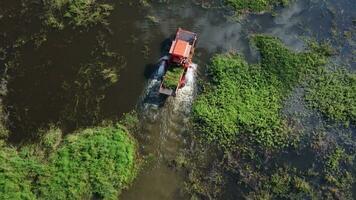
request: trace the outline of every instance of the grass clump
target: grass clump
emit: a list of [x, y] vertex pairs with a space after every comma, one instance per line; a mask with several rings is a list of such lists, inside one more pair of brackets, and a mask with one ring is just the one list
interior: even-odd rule
[[35, 193], [37, 181], [38, 176], [44, 174], [47, 170], [46, 166], [41, 163], [40, 159], [32, 154], [28, 153], [27, 149], [19, 153], [15, 148], [6, 146], [4, 142], [0, 141], [0, 195], [1, 199], [38, 199]]
[[311, 51], [300, 53], [295, 53], [284, 46], [281, 41], [273, 37], [259, 35], [255, 36], [253, 40], [260, 52], [261, 56], [261, 63], [254, 65], [247, 64], [242, 57], [234, 54], [223, 54], [217, 55], [212, 58], [211, 63], [208, 67], [208, 72], [211, 79], [210, 84], [203, 93], [198, 98], [193, 107], [193, 116], [198, 131], [202, 133], [202, 138], [210, 143], [216, 144], [224, 149], [228, 149], [234, 146], [241, 141], [248, 141], [249, 144], [255, 144], [264, 149], [276, 149], [284, 147], [288, 145], [291, 138], [285, 121], [280, 114], [282, 104], [284, 99], [295, 85], [310, 71], [325, 63], [325, 56], [317, 52]]
[[132, 133], [137, 133], [139, 129], [139, 123], [140, 125], [139, 118], [137, 111], [134, 110], [128, 113], [124, 113], [119, 122], [119, 123], [123, 125]]
[[87, 129], [81, 132], [77, 135], [71, 135], [64, 140], [62, 147], [58, 149], [55, 153], [50, 156], [49, 161], [50, 164], [49, 169], [50, 173], [40, 178], [40, 192], [45, 199], [79, 199], [86, 197], [94, 196], [104, 199], [116, 199], [122, 189], [127, 187], [136, 175], [135, 159], [136, 151], [136, 147], [134, 142], [130, 136], [124, 130], [121, 126], [110, 127]]
[[45, 171], [45, 167], [37, 160], [33, 157], [24, 158], [19, 155], [15, 148], [6, 147], [3, 143], [0, 146], [0, 195], [1, 199], [36, 199], [36, 196], [33, 191], [35, 188], [34, 181], [37, 175], [41, 174]]
[[348, 124], [351, 122], [356, 122], [356, 74], [349, 72], [344, 69], [338, 69], [340, 70], [333, 71], [321, 70], [316, 74], [315, 78], [310, 81], [306, 96], [307, 101], [309, 102], [311, 106], [319, 110], [324, 114], [334, 120], [344, 122]]
[[62, 131], [58, 128], [52, 126], [41, 138], [41, 140], [40, 144], [42, 148], [47, 154], [56, 150], [62, 141]]
[[171, 66], [173, 67], [169, 67], [164, 77], [164, 83], [163, 81], [164, 86], [170, 89], [175, 89], [177, 86], [184, 69], [182, 67], [178, 66]]
[[[26, 145], [19, 153], [14, 149], [1, 145], [0, 150], [0, 196], [4, 199], [89, 199], [95, 197], [101, 199], [117, 199], [122, 189], [127, 188], [135, 177], [137, 169], [136, 162], [136, 143], [123, 126], [119, 125], [112, 125], [104, 127], [99, 127], [83, 130], [76, 134], [67, 136], [58, 147], [58, 139], [61, 132], [56, 129], [51, 130], [39, 146], [31, 145], [28, 149]], [[47, 156], [41, 156], [43, 151], [47, 151]], [[51, 144], [54, 148], [48, 148]], [[36, 149], [34, 152], [31, 148]]]
[[301, 174], [299, 174], [295, 168], [283, 167], [285, 168], [279, 168], [269, 176], [265, 177], [265, 181], [263, 181], [263, 184], [259, 191], [250, 193], [249, 197], [253, 199], [263, 199], [263, 196], [268, 196], [267, 200], [268, 199], [313, 199], [316, 195], [313, 190], [313, 188], [306, 178]]
[[274, 6], [279, 5], [285, 5], [290, 1], [288, 0], [226, 0], [226, 3], [231, 6], [238, 12], [258, 12], [267, 11], [271, 10]]

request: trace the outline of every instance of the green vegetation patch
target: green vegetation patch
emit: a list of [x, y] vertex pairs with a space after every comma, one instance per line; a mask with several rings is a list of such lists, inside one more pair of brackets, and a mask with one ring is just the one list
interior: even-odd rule
[[98, 0], [44, 0], [44, 6], [46, 11], [46, 23], [52, 27], [60, 29], [64, 28], [67, 23], [76, 26], [80, 26], [85, 27], [93, 25], [100, 23], [107, 23], [106, 19], [110, 14], [113, 9], [112, 5], [97, 1]]
[[198, 131], [202, 133], [202, 138], [211, 143], [217, 144], [221, 148], [228, 149], [232, 147], [237, 143], [242, 141], [246, 141], [250, 144], [258, 144], [259, 147], [270, 149], [285, 147], [289, 142], [291, 138], [285, 121], [280, 114], [284, 98], [289, 94], [291, 90], [308, 72], [317, 68], [325, 63], [325, 55], [317, 51], [312, 50], [301, 53], [295, 53], [284, 46], [281, 41], [273, 37], [265, 36], [255, 36], [253, 40], [261, 54], [261, 63], [254, 65], [247, 64], [242, 57], [234, 54], [223, 54], [217, 55], [212, 58], [211, 63], [208, 67], [208, 72], [211, 79], [210, 83], [196, 101], [193, 106], [193, 117]]
[[63, 145], [58, 151], [51, 155], [49, 159], [50, 165], [49, 174], [40, 179], [41, 186], [40, 192], [45, 199], [80, 199], [84, 197], [89, 197], [93, 195], [105, 199], [116, 199], [120, 190], [127, 187], [136, 175], [135, 161], [136, 147], [133, 141], [122, 127], [110, 127], [87, 129], [76, 135], [71, 135], [64, 140]]
[[[354, 74], [341, 70], [333, 72], [324, 69], [327, 59], [332, 50], [325, 44], [309, 43], [309, 49], [303, 52], [294, 52], [287, 48], [277, 38], [259, 35], [254, 37], [253, 41], [260, 53], [261, 58], [259, 64], [248, 64], [242, 57], [235, 54], [221, 54], [213, 57], [208, 67], [209, 83], [204, 85], [200, 94], [193, 106], [193, 114], [194, 124], [198, 133], [193, 136], [201, 140], [200, 144], [204, 147], [197, 147], [194, 157], [184, 162], [190, 171], [188, 185], [188, 191], [197, 196], [210, 197], [217, 199], [224, 199], [228, 197], [235, 199], [242, 197], [249, 199], [353, 199], [352, 188], [354, 181], [354, 153], [355, 142], [352, 135], [352, 131], [345, 131], [339, 130], [335, 136], [332, 130], [317, 127], [312, 132], [300, 130], [302, 124], [292, 117], [287, 119], [280, 114], [286, 98], [296, 86], [303, 82], [307, 86], [306, 95], [308, 100], [312, 105], [328, 115], [332, 115], [336, 119], [354, 119], [355, 81]], [[204, 151], [209, 155], [208, 160], [204, 155]], [[192, 156], [190, 151], [187, 156]]]
[[189, 179], [186, 186], [189, 193], [196, 197], [202, 197], [218, 199], [248, 199], [354, 199], [352, 192], [355, 176], [353, 172], [355, 167], [354, 164], [355, 152], [350, 146], [354, 147], [356, 143], [352, 139], [352, 133], [344, 133], [338, 132], [340, 137], [331, 139], [330, 134], [321, 130], [316, 130], [312, 134], [308, 136], [303, 144], [295, 148], [282, 149], [284, 151], [273, 152], [263, 156], [258, 155], [245, 160], [247, 151], [252, 151], [256, 148], [253, 146], [246, 150], [244, 144], [238, 144], [236, 151], [223, 154], [224, 156], [220, 157], [215, 149], [197, 148], [194, 153], [187, 151], [186, 158], [177, 159], [176, 163], [185, 165], [189, 172]]
[[164, 83], [163, 81], [164, 86], [171, 89], [175, 89], [179, 83], [180, 77], [185, 69], [180, 66], [172, 66], [170, 67], [169, 67], [164, 77]]
[[[136, 175], [137, 168], [136, 163], [136, 145], [134, 140], [130, 137], [125, 128], [119, 125], [105, 127], [86, 129], [76, 134], [67, 136], [58, 147], [59, 138], [58, 131], [52, 130], [49, 136], [45, 136], [41, 145], [44, 151], [52, 149], [54, 152], [48, 152], [47, 156], [40, 156], [41, 147], [34, 147], [35, 150], [26, 147], [22, 149], [20, 155], [16, 150], [7, 147], [1, 146], [0, 151], [0, 196], [7, 199], [89, 199], [94, 196], [101, 199], [116, 199], [122, 189], [126, 188], [132, 181]], [[53, 148], [49, 148], [48, 145], [53, 145]]]
[[34, 181], [38, 175], [43, 174], [46, 169], [44, 165], [40, 164], [40, 162], [33, 157], [24, 158], [19, 155], [15, 148], [11, 148], [7, 147], [0, 141], [0, 190], [0, 199], [36, 199], [35, 193], [33, 192], [35, 188]]
[[271, 10], [274, 6], [279, 5], [284, 5], [288, 4], [289, 0], [225, 0], [227, 4], [231, 6], [238, 12], [258, 12], [267, 11]]
[[[352, 149], [348, 150], [342, 147], [343, 143], [344, 142], [356, 144], [352, 141], [343, 141], [338, 143], [332, 139], [328, 138], [326, 133], [320, 132], [316, 132], [309, 140], [304, 148], [301, 148], [302, 152], [309, 152], [308, 154], [313, 160], [307, 168], [303, 169], [284, 163], [284, 165], [280, 164], [274, 169], [267, 171], [265, 176], [261, 176], [259, 182], [262, 183], [259, 188], [249, 194], [249, 199], [267, 199], [265, 197], [269, 197], [269, 199], [353, 199], [352, 194], [352, 184], [355, 182], [352, 173], [354, 166], [353, 162], [355, 155]], [[299, 155], [299, 162], [311, 162], [305, 159], [305, 155]]]
[[334, 120], [339, 121], [346, 122], [344, 123], [356, 122], [356, 74], [349, 72], [344, 69], [333, 71], [321, 70], [316, 74], [315, 78], [311, 80], [309, 88], [307, 89], [307, 93], [306, 98], [311, 105], [313, 107], [319, 110], [324, 114]]

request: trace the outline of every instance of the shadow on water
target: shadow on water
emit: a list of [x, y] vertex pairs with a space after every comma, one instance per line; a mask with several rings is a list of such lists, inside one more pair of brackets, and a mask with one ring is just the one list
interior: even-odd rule
[[[170, 46], [172, 42], [173, 36], [170, 37], [166, 39], [162, 42], [161, 41], [160, 56], [161, 58], [167, 55], [169, 51]], [[144, 75], [146, 79], [150, 79], [155, 75], [157, 68], [157, 63], [151, 64], [153, 63], [149, 64], [148, 64], [145, 66]]]

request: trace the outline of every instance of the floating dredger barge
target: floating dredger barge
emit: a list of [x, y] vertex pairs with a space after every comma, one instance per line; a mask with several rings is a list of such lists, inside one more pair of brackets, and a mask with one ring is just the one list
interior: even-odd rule
[[159, 63], [159, 70], [162, 70], [163, 76], [161, 84], [160, 83], [159, 93], [170, 96], [174, 96], [180, 88], [184, 87], [187, 81], [185, 76], [189, 68], [193, 67], [192, 59], [194, 52], [195, 47], [197, 38], [197, 34], [189, 31], [178, 28], [176, 33], [175, 38], [172, 42], [169, 52], [169, 56], [162, 58]]

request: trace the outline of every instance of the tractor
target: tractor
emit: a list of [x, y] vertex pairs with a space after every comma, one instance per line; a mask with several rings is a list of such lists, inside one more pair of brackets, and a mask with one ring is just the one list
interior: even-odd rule
[[193, 63], [192, 64], [192, 59], [194, 52], [197, 39], [197, 34], [180, 28], [179, 27], [177, 31], [170, 47], [169, 55], [159, 61], [159, 70], [162, 70], [164, 75], [163, 76], [161, 84], [160, 83], [159, 93], [165, 95], [171, 96], [175, 96], [179, 89], [185, 86], [186, 80], [185, 76], [187, 72], [188, 68], [192, 67]]

